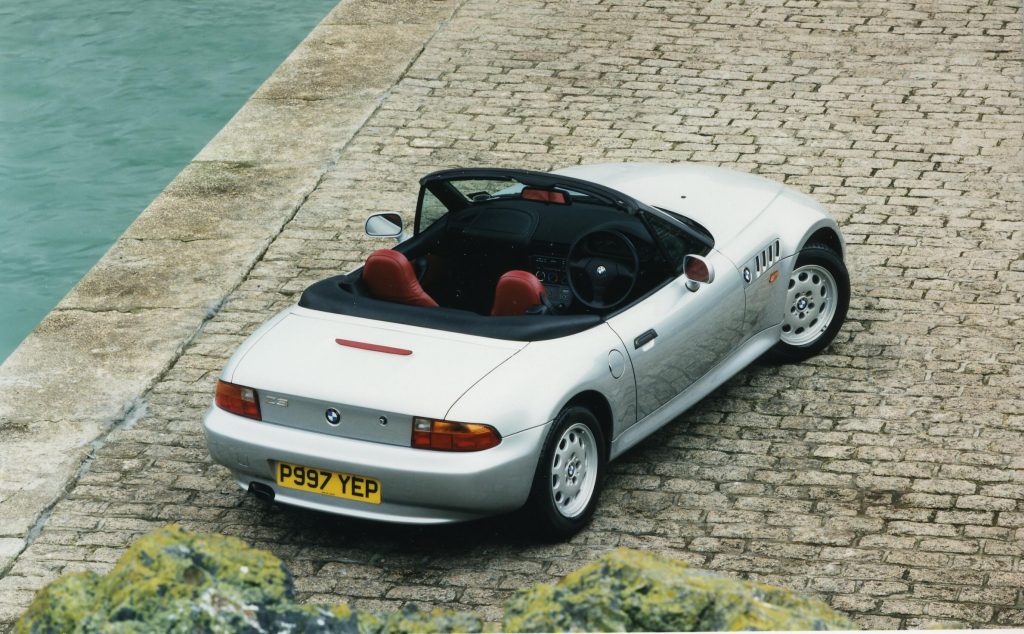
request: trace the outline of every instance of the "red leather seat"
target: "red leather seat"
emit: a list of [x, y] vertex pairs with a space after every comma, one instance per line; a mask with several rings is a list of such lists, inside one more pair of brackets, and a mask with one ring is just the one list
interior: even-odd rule
[[438, 307], [437, 302], [426, 293], [417, 280], [413, 267], [405, 255], [392, 249], [380, 249], [370, 254], [362, 270], [362, 278], [374, 298], [409, 305], [429, 307]]
[[491, 316], [507, 316], [522, 315], [532, 307], [545, 304], [546, 296], [546, 291], [543, 285], [536, 276], [526, 271], [520, 270], [511, 270], [502, 275], [497, 284], [495, 291], [495, 299], [491, 312]]

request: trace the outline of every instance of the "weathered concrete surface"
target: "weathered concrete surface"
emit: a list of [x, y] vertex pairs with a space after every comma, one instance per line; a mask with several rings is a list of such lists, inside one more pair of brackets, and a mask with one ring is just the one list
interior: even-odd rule
[[[128, 371], [88, 383], [102, 407], [125, 406], [103, 390], [144, 388], [145, 415], [107, 435], [84, 474], [55, 505], [41, 532], [0, 581], [0, 617], [12, 620], [41, 584], [70, 569], [106, 570], [137, 534], [171, 521], [245, 538], [280, 555], [294, 572], [300, 598], [386, 611], [408, 602], [481, 611], [495, 621], [513, 588], [557, 578], [615, 545], [651, 549], [730, 575], [775, 583], [824, 599], [867, 627], [908, 627], [937, 622], [987, 626], [1024, 625], [1022, 546], [1024, 542], [1024, 304], [1024, 218], [1021, 6], [1007, 1], [728, 3], [640, 1], [579, 3], [466, 0], [346, 144], [301, 205], [217, 313], [157, 381]], [[491, 164], [547, 169], [582, 162], [631, 159], [717, 163], [768, 176], [816, 196], [836, 214], [848, 239], [854, 296], [848, 323], [828, 353], [802, 365], [751, 368], [614, 465], [593, 526], [566, 545], [531, 544], [507, 518], [436, 530], [390, 527], [264, 507], [237, 492], [223, 469], [209, 464], [198, 423], [217, 373], [232, 350], [262, 321], [316, 279], [352, 268], [378, 244], [359, 235], [366, 213], [414, 208], [417, 176], [439, 167]], [[384, 2], [339, 7], [324, 23], [341, 26], [411, 21], [435, 5], [417, 2], [407, 18]], [[258, 122], [285, 122], [305, 101], [281, 99], [230, 124], [273, 142], [286, 136]], [[232, 147], [249, 161], [272, 156], [255, 137], [231, 140], [226, 130], [206, 156], [228, 159]], [[319, 128], [294, 136], [313, 151], [331, 144], [324, 108], [295, 116]], [[215, 200], [248, 182], [243, 174], [193, 212], [244, 225], [247, 207], [219, 216]], [[289, 72], [310, 79], [304, 90], [328, 90], [325, 73], [298, 63]], [[293, 148], [281, 153], [305, 164], [322, 165]], [[35, 409], [16, 410], [24, 427], [39, 418]], [[326, 36], [316, 55], [346, 48]], [[343, 138], [356, 124], [333, 127]]]
[[0, 460], [0, 572], [6, 571], [25, 545], [33, 526], [73, 480], [96, 441], [126, 415], [140, 396], [162, 376], [230, 292], [238, 286], [351, 138], [454, 8], [454, 2], [388, 3], [361, 0], [345, 4], [352, 23], [342, 26], [326, 21], [311, 33], [275, 74], [188, 167], [175, 179], [0, 368], [0, 430], [4, 438]]

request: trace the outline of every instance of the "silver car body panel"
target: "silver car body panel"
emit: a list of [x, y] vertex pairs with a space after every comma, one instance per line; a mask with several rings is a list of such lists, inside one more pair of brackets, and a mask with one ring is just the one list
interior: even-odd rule
[[822, 227], [830, 227], [843, 239], [835, 222], [817, 201], [778, 182], [754, 175], [715, 167], [690, 164], [626, 163], [609, 163], [566, 168], [555, 172], [607, 186], [629, 195], [649, 205], [678, 213], [703, 225], [714, 237], [716, 249], [738, 266], [764, 247], [771, 236], [782, 238], [782, 255], [791, 255], [797, 252], [806, 238]]
[[487, 423], [494, 426], [504, 433], [526, 428], [541, 422], [552, 421], [572, 398], [587, 392], [598, 393], [607, 401], [611, 412], [611, 436], [617, 435], [636, 422], [636, 385], [626, 347], [606, 322], [587, 330], [562, 338], [529, 343], [514, 357], [491, 372], [453, 404], [447, 415], [450, 420]]
[[[212, 407], [203, 420], [213, 458], [230, 469], [241, 486], [256, 482], [272, 487], [279, 502], [349, 515], [408, 523], [451, 522], [511, 510], [525, 503], [550, 424], [567, 404], [577, 398], [602, 399], [609, 411], [606, 434], [612, 459], [675, 418], [778, 342], [788, 279], [800, 249], [814, 232], [827, 227], [843, 242], [837, 225], [814, 200], [767, 179], [713, 167], [632, 163], [574, 167], [557, 172], [612, 187], [647, 204], [690, 217], [710, 231], [716, 243], [706, 257], [715, 269], [715, 280], [690, 292], [682, 275], [594, 328], [565, 337], [529, 343], [488, 338], [320, 312], [292, 305], [260, 327], [231, 357], [220, 378], [257, 389], [265, 421], [257, 422]], [[273, 462], [283, 461], [380, 479], [383, 503], [375, 505], [277, 487], [273, 477]], [[498, 447], [464, 454], [409, 448], [413, 415], [494, 426], [504, 438]], [[336, 337], [412, 350], [403, 356], [349, 348], [335, 344]], [[773, 258], [747, 280], [744, 273], [771, 245]], [[658, 333], [653, 341], [636, 348], [635, 339], [652, 328]], [[343, 423], [333, 428], [324, 417], [329, 408], [338, 410]]]
[[[453, 402], [482, 377], [525, 347], [526, 343], [487, 338], [322, 312], [294, 306], [284, 311], [271, 328], [260, 334], [260, 345], [249, 348], [243, 358], [231, 365], [231, 372], [225, 380], [255, 388], [261, 394], [289, 399], [288, 407], [268, 406], [263, 410], [270, 422], [307, 427], [304, 400], [323, 406], [316, 417], [324, 433], [349, 436], [346, 407], [358, 408], [353, 416], [381, 432], [380, 438], [359, 437], [387, 442], [394, 432], [376, 424], [378, 417], [406, 415], [407, 430], [412, 416], [443, 418]], [[410, 350], [410, 355], [385, 354], [336, 344], [338, 338]], [[324, 410], [332, 406], [341, 408], [342, 424], [332, 430], [323, 420]]]
[[717, 245], [726, 245], [744, 230], [783, 190], [783, 184], [750, 174], [693, 164], [621, 163], [575, 166], [554, 173], [594, 182], [614, 189], [652, 206], [672, 211], [692, 219], [704, 226], [714, 236]]
[[[714, 267], [716, 276], [713, 283], [700, 286], [697, 291], [687, 290], [684, 278], [678, 278], [664, 286], [644, 301], [610, 318], [607, 322], [625, 343], [634, 369], [637, 387], [637, 417], [642, 419], [674, 398], [706, 373], [739, 344], [743, 337], [744, 298], [743, 281], [731, 262], [715, 250], [706, 257]], [[636, 347], [637, 339], [652, 329], [654, 338], [640, 347]]]
[[[541, 425], [504, 437], [499, 445], [483, 452], [450, 452], [428, 451], [332, 436], [248, 419], [211, 407], [203, 420], [208, 446], [214, 460], [230, 469], [239, 485], [246, 489], [254, 481], [274, 489], [276, 500], [299, 506], [366, 518], [406, 523], [440, 523], [458, 521], [514, 510], [525, 502], [532, 484], [532, 476], [548, 425]], [[378, 505], [338, 498], [281, 487], [275, 483], [274, 470], [278, 460], [337, 472], [372, 477], [380, 481], [383, 502]]]
[[615, 439], [611, 444], [609, 456], [614, 459], [683, 413], [737, 373], [742, 370], [778, 342], [782, 326], [775, 326], [752, 337], [709, 372], [683, 392]]

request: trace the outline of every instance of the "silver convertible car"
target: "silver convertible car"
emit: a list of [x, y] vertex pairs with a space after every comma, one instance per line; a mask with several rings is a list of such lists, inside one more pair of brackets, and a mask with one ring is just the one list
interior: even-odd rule
[[845, 319], [850, 295], [843, 239], [835, 221], [812, 199], [764, 178], [696, 165], [627, 163], [580, 166], [549, 173], [509, 169], [454, 169], [423, 177], [410, 237], [399, 214], [377, 214], [367, 219], [367, 234], [398, 238], [396, 248], [377, 250], [357, 270], [312, 284], [296, 303], [266, 322], [235, 352], [222, 373], [204, 425], [211, 457], [227, 467], [244, 490], [281, 503], [362, 518], [420, 524], [466, 520], [526, 508], [536, 528], [560, 538], [577, 531], [592, 517], [606, 464], [675, 418], [758, 357], [797, 362], [829, 345]]

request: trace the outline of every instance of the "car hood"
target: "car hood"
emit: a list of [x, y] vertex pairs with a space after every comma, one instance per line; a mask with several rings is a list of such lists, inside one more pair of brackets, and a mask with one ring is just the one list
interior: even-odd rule
[[[485, 338], [324, 313], [293, 306], [266, 328], [256, 333], [225, 372], [226, 380], [265, 392], [300, 398], [308, 402], [340, 404], [372, 411], [441, 418], [461, 395], [487, 374], [524, 347], [526, 343]], [[351, 346], [364, 344], [409, 352], [402, 354]], [[338, 344], [337, 339], [347, 340], [348, 345]]]
[[612, 188], [649, 205], [681, 214], [703, 225], [713, 236], [717, 245], [727, 244], [757, 217], [782, 191], [782, 184], [757, 176], [720, 168], [693, 164], [612, 163], [565, 168], [554, 173], [582, 179]]

